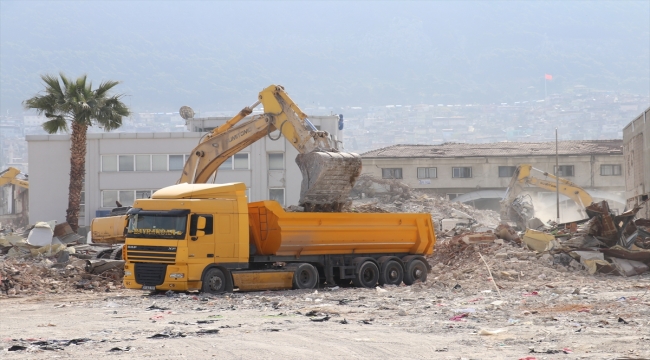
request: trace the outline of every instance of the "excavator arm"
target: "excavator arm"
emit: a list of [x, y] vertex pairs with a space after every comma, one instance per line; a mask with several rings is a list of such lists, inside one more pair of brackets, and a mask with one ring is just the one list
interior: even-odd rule
[[17, 176], [21, 171], [16, 168], [10, 167], [0, 173], [0, 186], [12, 184], [22, 187], [29, 190], [29, 185], [28, 181], [19, 179], [18, 180]]
[[[527, 185], [534, 186], [555, 192], [557, 189], [556, 181], [559, 183], [559, 192], [573, 200], [579, 207], [582, 216], [586, 218], [585, 207], [593, 202], [591, 195], [583, 189], [574, 183], [566, 179], [556, 176], [535, 168], [528, 164], [523, 164], [518, 166], [513, 175], [503, 200], [501, 202], [501, 216], [502, 220], [506, 220], [519, 217], [532, 217], [532, 210], [527, 210], [527, 206], [521, 205], [521, 195]], [[523, 219], [515, 219], [519, 226], [523, 227]], [[531, 209], [533, 204], [530, 204]], [[514, 212], [519, 214], [512, 214]]]
[[[218, 170], [219, 166], [231, 156], [277, 129], [300, 153], [296, 160], [303, 176], [301, 187], [300, 205], [304, 206], [307, 211], [340, 211], [361, 169], [361, 160], [357, 154], [338, 152], [327, 132], [317, 130], [309, 121], [306, 114], [297, 106], [281, 86], [271, 85], [260, 92], [256, 103], [243, 109], [234, 117], [205, 136], [190, 155], [184, 167], [179, 183], [206, 183]], [[254, 116], [245, 122], [240, 124], [260, 103], [264, 106], [264, 113]]]

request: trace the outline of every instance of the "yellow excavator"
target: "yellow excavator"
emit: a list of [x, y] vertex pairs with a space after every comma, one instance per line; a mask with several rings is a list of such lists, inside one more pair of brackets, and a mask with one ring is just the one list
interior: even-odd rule
[[559, 192], [573, 200], [578, 206], [578, 211], [583, 218], [588, 217], [584, 208], [592, 204], [593, 200], [591, 195], [585, 190], [569, 180], [556, 176], [535, 168], [529, 164], [521, 164], [516, 169], [512, 177], [505, 195], [503, 199], [500, 203], [501, 207], [500, 215], [502, 221], [514, 221], [520, 229], [527, 229], [527, 222], [534, 217], [534, 209], [532, 201], [529, 195], [523, 194], [526, 186], [534, 186], [555, 192], [557, 188], [556, 182], [559, 182]]
[[19, 169], [13, 167], [9, 167], [9, 168], [1, 172], [0, 173], [0, 187], [5, 185], [9, 185], [11, 184], [19, 186], [29, 190], [29, 185], [28, 180], [23, 180], [16, 178], [20, 173]]
[[[277, 130], [299, 151], [296, 161], [303, 175], [299, 203], [308, 212], [340, 212], [353, 186], [361, 171], [361, 157], [354, 153], [340, 152], [328, 132], [319, 130], [309, 121], [308, 117], [291, 99], [282, 86], [271, 85], [260, 92], [257, 101], [252, 105], [244, 108], [235, 116], [203, 137], [200, 143], [193, 150], [185, 164], [178, 183], [207, 183], [211, 177], [215, 177], [219, 166], [233, 155], [260, 139], [268, 135], [274, 141], [272, 133]], [[91, 225], [92, 242], [116, 244], [124, 241], [123, 229], [126, 225], [126, 214], [94, 219]], [[179, 113], [185, 120], [194, 117], [191, 108], [184, 106]], [[252, 116], [245, 122], [239, 123], [252, 113], [254, 108], [261, 104], [264, 109], [264, 113]], [[114, 258], [121, 256], [117, 248], [110, 256]]]

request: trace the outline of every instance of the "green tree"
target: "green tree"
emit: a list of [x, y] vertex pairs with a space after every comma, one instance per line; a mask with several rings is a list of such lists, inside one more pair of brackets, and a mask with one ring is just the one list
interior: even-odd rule
[[120, 101], [122, 94], [111, 95], [107, 92], [120, 83], [116, 81], [104, 81], [96, 89], [92, 89], [92, 82], [87, 82], [86, 74], [73, 80], [60, 73], [60, 81], [55, 75], [41, 75], [45, 87], [44, 91], [23, 102], [24, 108], [37, 110], [39, 114], [44, 114], [49, 120], [43, 124], [43, 129], [50, 134], [69, 130], [68, 122], [72, 127], [71, 138], [70, 175], [68, 206], [66, 213], [66, 220], [75, 232], [78, 228], [78, 220], [81, 194], [85, 172], [85, 162], [88, 126], [97, 125], [108, 131], [119, 128], [122, 124], [122, 118], [129, 115], [130, 111], [126, 105]]

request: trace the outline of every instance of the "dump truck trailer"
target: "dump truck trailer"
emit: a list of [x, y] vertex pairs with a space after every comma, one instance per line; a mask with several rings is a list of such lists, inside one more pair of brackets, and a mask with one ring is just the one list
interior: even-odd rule
[[410, 285], [417, 281], [426, 281], [429, 266], [424, 256], [432, 253], [436, 241], [430, 214], [380, 213], [322, 213], [286, 212], [276, 201], [247, 202], [244, 183], [220, 184], [190, 184], [184, 183], [161, 189], [154, 193], [151, 199], [138, 199], [129, 211], [124, 251], [125, 267], [124, 286], [131, 289], [184, 291], [197, 289], [211, 294], [239, 290], [309, 289], [325, 283], [330, 286], [351, 284], [361, 287], [373, 287], [379, 284]]

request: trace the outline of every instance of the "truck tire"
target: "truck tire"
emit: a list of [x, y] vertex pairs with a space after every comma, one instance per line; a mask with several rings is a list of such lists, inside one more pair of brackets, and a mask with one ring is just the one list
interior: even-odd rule
[[404, 276], [404, 270], [401, 264], [397, 261], [394, 260], [390, 260], [382, 263], [378, 282], [381, 285], [399, 285], [402, 283]]
[[377, 266], [374, 262], [370, 261], [365, 261], [359, 266], [358, 271], [356, 275], [353, 279], [353, 283], [356, 287], [360, 287], [371, 288], [375, 287], [379, 278], [379, 270]]
[[293, 282], [293, 289], [312, 289], [316, 287], [318, 283], [319, 278], [317, 269], [312, 265], [308, 263], [302, 263], [293, 265], [289, 267], [294, 269]]
[[411, 260], [407, 262], [403, 280], [406, 285], [411, 285], [417, 281], [425, 282], [427, 277], [428, 270], [425, 264], [421, 260], [416, 258]]
[[122, 246], [119, 246], [113, 250], [110, 256], [110, 259], [117, 260], [122, 260]]
[[213, 294], [218, 294], [226, 292], [227, 286], [228, 284], [226, 276], [222, 270], [215, 267], [216, 268], [211, 268], [205, 272], [202, 278], [202, 286], [201, 291], [206, 293]]

